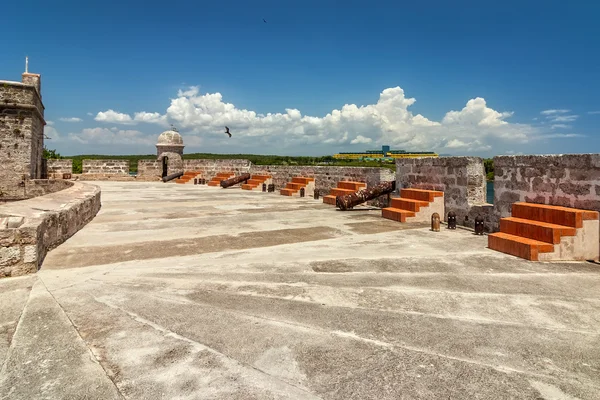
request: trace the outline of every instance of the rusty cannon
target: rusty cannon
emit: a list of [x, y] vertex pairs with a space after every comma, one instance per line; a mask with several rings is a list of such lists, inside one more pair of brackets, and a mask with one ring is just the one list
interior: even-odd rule
[[184, 175], [184, 172], [177, 172], [163, 177], [162, 180], [163, 182], [167, 182], [177, 178], [179, 178]]
[[392, 193], [396, 187], [396, 181], [388, 181], [371, 188], [361, 190], [355, 193], [339, 196], [336, 197], [336, 207], [342, 210], [347, 210], [352, 208], [355, 206], [378, 197]]
[[249, 180], [251, 176], [249, 173], [246, 173], [241, 175], [230, 178], [225, 180], [221, 180], [219, 185], [223, 188], [227, 188], [240, 183], [245, 182]]

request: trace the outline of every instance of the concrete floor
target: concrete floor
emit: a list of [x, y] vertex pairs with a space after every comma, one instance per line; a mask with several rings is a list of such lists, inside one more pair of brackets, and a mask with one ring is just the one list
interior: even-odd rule
[[103, 206], [99, 215], [80, 232], [48, 255], [38, 275], [0, 280], [0, 399], [518, 399], [600, 399], [600, 266], [588, 263], [532, 263], [486, 249], [487, 239], [464, 230], [431, 232], [424, 226], [403, 224], [382, 219], [379, 211], [357, 210], [343, 213], [314, 200], [202, 186], [101, 181]]

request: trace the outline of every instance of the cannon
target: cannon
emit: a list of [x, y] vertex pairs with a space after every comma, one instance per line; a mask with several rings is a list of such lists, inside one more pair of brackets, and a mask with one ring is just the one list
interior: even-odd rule
[[387, 181], [389, 182], [384, 182], [370, 189], [364, 189], [357, 192], [346, 195], [336, 197], [336, 207], [342, 210], [347, 210], [362, 203], [393, 192], [396, 187], [396, 181]]
[[249, 180], [251, 176], [247, 173], [237, 176], [224, 180], [220, 181], [220, 186], [223, 188], [227, 188], [240, 183], [245, 182]]
[[167, 182], [174, 179], [178, 178], [184, 175], [184, 172], [179, 172], [169, 175], [163, 177], [162, 180], [163, 182]]

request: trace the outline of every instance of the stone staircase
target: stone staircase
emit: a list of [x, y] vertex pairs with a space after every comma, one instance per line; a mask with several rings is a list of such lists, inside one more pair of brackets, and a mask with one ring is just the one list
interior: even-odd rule
[[350, 194], [355, 193], [360, 190], [366, 188], [366, 183], [362, 182], [346, 181], [339, 181], [336, 188], [331, 189], [329, 195], [323, 196], [323, 203], [332, 205], [336, 206], [336, 197], [338, 196]]
[[194, 179], [201, 178], [202, 178], [202, 174], [201, 172], [193, 171], [186, 171], [183, 176], [175, 180], [175, 183], [180, 184], [192, 184], [194, 183]]
[[289, 196], [300, 197], [300, 190], [304, 187], [304, 197], [314, 197], [315, 182], [315, 178], [303, 177], [294, 177], [291, 182], [287, 183], [285, 188], [280, 190], [280, 194], [284, 196]]
[[235, 174], [231, 172], [219, 172], [206, 184], [209, 186], [220, 186], [220, 181], [225, 180], [235, 176]]
[[532, 261], [579, 260], [597, 260], [599, 256], [599, 213], [595, 211], [583, 210], [573, 208], [521, 202], [512, 205], [512, 216], [500, 219], [500, 232], [488, 235], [488, 248]]
[[262, 191], [262, 185], [265, 184], [267, 185], [272, 184], [272, 177], [269, 175], [252, 175], [250, 179], [244, 184], [240, 187], [244, 190], [249, 190]]
[[382, 208], [382, 217], [388, 219], [400, 222], [430, 222], [432, 214], [437, 212], [442, 220], [444, 217], [444, 193], [440, 191], [417, 189], [401, 189], [400, 197], [391, 199], [390, 207]]

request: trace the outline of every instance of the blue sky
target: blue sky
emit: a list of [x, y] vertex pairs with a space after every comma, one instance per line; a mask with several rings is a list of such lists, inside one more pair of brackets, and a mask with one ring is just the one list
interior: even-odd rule
[[[156, 136], [171, 124], [180, 128], [188, 151], [317, 155], [379, 147], [382, 143], [409, 150], [434, 150], [441, 153], [473, 155], [599, 152], [600, 84], [600, 4], [589, 1], [420, 2], [378, 1], [376, 6], [364, 1], [301, 1], [289, 5], [282, 1], [158, 2], [152, 1], [54, 2], [30, 0], [25, 13], [17, 2], [3, 4], [2, 38], [10, 38], [0, 54], [0, 80], [20, 80], [25, 55], [30, 56], [30, 72], [42, 73], [43, 99], [46, 109], [48, 146], [64, 154], [100, 154], [153, 153]], [[223, 125], [229, 125], [234, 137], [225, 137]]]

